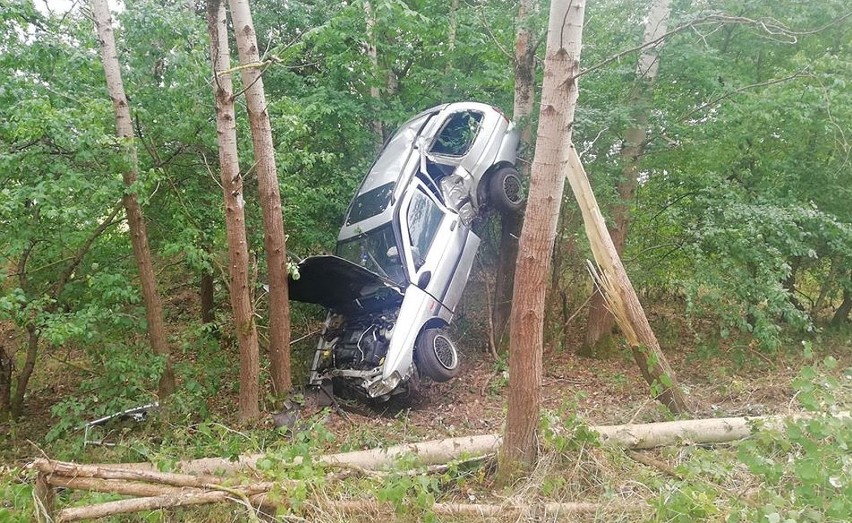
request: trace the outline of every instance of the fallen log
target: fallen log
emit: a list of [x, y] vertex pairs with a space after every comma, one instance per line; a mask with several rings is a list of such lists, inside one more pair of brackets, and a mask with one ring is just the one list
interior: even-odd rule
[[[213, 484], [218, 484], [222, 482], [221, 478], [209, 475], [197, 475], [174, 473], [167, 473], [134, 467], [128, 469], [121, 464], [105, 465], [88, 465], [38, 458], [29, 465], [43, 474], [76, 477], [82, 477], [119, 480], [140, 481], [182, 487], [203, 487]], [[154, 467], [149, 463], [149, 469]]]
[[199, 493], [205, 490], [188, 487], [179, 487], [123, 480], [93, 478], [83, 477], [70, 477], [52, 474], [48, 475], [42, 475], [49, 486], [54, 487], [83, 490], [129, 496], [144, 497], [151, 497], [191, 492]]
[[[704, 444], [724, 443], [741, 439], [750, 436], [752, 424], [774, 429], [782, 428], [785, 421], [800, 418], [801, 414], [792, 416], [767, 416], [686, 420], [655, 423], [601, 426], [589, 426], [590, 430], [599, 434], [602, 442], [636, 450], [672, 445], [681, 442]], [[494, 433], [399, 445], [381, 448], [313, 457], [314, 462], [332, 466], [349, 466], [366, 470], [376, 470], [391, 467], [400, 456], [413, 455], [424, 465], [439, 464], [467, 456], [471, 457], [497, 452], [503, 437]], [[186, 474], [225, 474], [256, 469], [257, 463], [265, 454], [242, 455], [235, 461], [219, 458], [204, 458], [179, 462], [175, 468]], [[143, 470], [154, 468], [151, 463], [136, 463], [128, 465], [134, 469]], [[298, 464], [302, 461], [298, 457], [292, 464]]]
[[188, 491], [151, 497], [145, 497], [128, 499], [78, 507], [67, 508], [60, 510], [55, 519], [59, 523], [92, 519], [144, 511], [195, 505], [215, 503], [237, 498], [233, 493], [225, 491], [204, 491], [200, 492]]

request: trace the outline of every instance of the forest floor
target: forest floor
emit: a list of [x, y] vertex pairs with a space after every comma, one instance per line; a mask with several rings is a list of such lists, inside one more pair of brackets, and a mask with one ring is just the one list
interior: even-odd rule
[[[323, 418], [325, 427], [350, 445], [363, 447], [457, 436], [501, 432], [505, 419], [508, 373], [505, 359], [496, 360], [486, 349], [465, 345], [463, 334], [461, 372], [451, 382], [441, 383], [422, 380], [418, 393], [395, 398], [386, 403], [369, 405], [353, 400], [340, 400], [340, 409]], [[790, 347], [767, 354], [748, 345], [715, 345], [713, 349], [697, 349], [675, 333], [664, 343], [666, 356], [687, 395], [693, 418], [782, 414], [797, 410], [792, 382], [806, 362], [800, 347]], [[575, 415], [592, 425], [654, 422], [671, 419], [670, 415], [653, 400], [628, 350], [625, 346], [622, 351], [606, 359], [583, 358], [568, 350], [544, 349], [543, 408], [553, 412]], [[27, 415], [14, 424], [0, 423], [0, 440], [4, 440], [3, 460], [25, 459], [33, 454], [56, 419], [50, 412], [53, 405], [76, 394], [85, 373], [75, 365], [72, 353], [51, 359], [47, 372], [36, 373], [27, 398]], [[266, 413], [256, 424], [248, 425], [237, 423], [234, 407], [237, 403], [236, 387], [228, 387], [209, 397], [207, 406], [213, 419], [240, 430], [275, 429], [272, 417]], [[852, 367], [852, 333], [837, 333], [819, 346], [818, 357], [833, 356], [841, 369]], [[563, 340], [562, 346], [577, 346], [580, 340]], [[83, 437], [81, 433], [71, 432], [69, 438]]]
[[[307, 413], [292, 436], [276, 429], [270, 413], [250, 425], [236, 420], [237, 387], [227, 386], [205, 397], [209, 414], [200, 419], [167, 419], [116, 428], [107, 435], [118, 447], [82, 447], [83, 432], [71, 429], [55, 442], [45, 442], [45, 436], [59, 419], [50, 412], [54, 405], [82, 393], [80, 386], [87, 378], [73, 351], [49, 356], [48, 364], [35, 375], [27, 399], [27, 416], [12, 424], [0, 423], [0, 470], [0, 486], [22, 483], [23, 465], [40, 455], [83, 462], [140, 461], [140, 453], [161, 464], [192, 458], [279, 450], [302, 433], [310, 445], [312, 434], [324, 434], [311, 452], [349, 451], [458, 436], [501, 432], [504, 424], [508, 383], [505, 359], [496, 360], [479, 341], [483, 334], [464, 330], [464, 320], [454, 328], [463, 355], [460, 374], [449, 383], [422, 382], [418, 394], [375, 405], [341, 400], [339, 410]], [[834, 332], [811, 340], [814, 358], [805, 358], [801, 341], [768, 354], [749, 344], [730, 339], [700, 344], [669, 316], [658, 312], [650, 316], [668, 359], [687, 396], [694, 418], [783, 414], [801, 411], [793, 383], [803, 367], [831, 355], [838, 363], [835, 376], [852, 367], [852, 330]], [[590, 425], [654, 422], [672, 419], [652, 398], [627, 348], [606, 359], [581, 358], [569, 349], [557, 349], [549, 342], [544, 353], [543, 408], [561, 421], [575, 417]], [[623, 455], [579, 450], [567, 459], [564, 451], [531, 485], [516, 487], [512, 493], [493, 489], [491, 473], [441, 483], [439, 501], [502, 503], [508, 499], [571, 500], [618, 499], [650, 501], [666, 492], [669, 472], [647, 471]], [[710, 498], [681, 500], [688, 521], [703, 520], [700, 515], [720, 503], [716, 495], [729, 496], [728, 513], [754, 508], [739, 503], [726, 487], [712, 487]], [[665, 462], [706, 471], [717, 458], [701, 455], [699, 451], [651, 454]], [[234, 521], [233, 509], [210, 511], [198, 508], [167, 517], [161, 521]], [[736, 449], [728, 449], [725, 459], [732, 465], [724, 481], [738, 480], [743, 473], [736, 465]], [[637, 521], [633, 515], [599, 515], [598, 521]], [[574, 334], [560, 340], [560, 347], [576, 347], [581, 340]], [[235, 365], [226, 365], [224, 384], [237, 378]], [[184, 351], [180, 357], [188, 365], [201, 356]], [[337, 521], [342, 514], [327, 514], [318, 520]], [[755, 490], [761, 484], [753, 478], [747, 481]], [[80, 411], [76, 415], [83, 419], [96, 418]], [[421, 488], [404, 483], [408, 493]], [[311, 341], [300, 351], [309, 355]], [[223, 360], [237, 360], [232, 351]]]

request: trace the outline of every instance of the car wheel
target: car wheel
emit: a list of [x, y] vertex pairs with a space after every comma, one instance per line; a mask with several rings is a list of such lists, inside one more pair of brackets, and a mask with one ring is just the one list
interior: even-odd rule
[[456, 376], [459, 370], [459, 359], [457, 349], [451, 339], [441, 329], [425, 329], [419, 336], [416, 343], [416, 352], [418, 368], [422, 374], [438, 382], [445, 382]]
[[513, 213], [521, 210], [523, 201], [523, 185], [518, 171], [514, 167], [508, 166], [500, 168], [491, 175], [488, 184], [488, 194], [490, 203], [500, 211], [506, 213], [511, 212]]

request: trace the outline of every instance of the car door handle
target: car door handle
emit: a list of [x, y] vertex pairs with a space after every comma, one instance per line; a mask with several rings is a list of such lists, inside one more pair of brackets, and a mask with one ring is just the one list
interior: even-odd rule
[[457, 225], [458, 221], [459, 220], [455, 220], [451, 223], [450, 227], [450, 231], [454, 231]]

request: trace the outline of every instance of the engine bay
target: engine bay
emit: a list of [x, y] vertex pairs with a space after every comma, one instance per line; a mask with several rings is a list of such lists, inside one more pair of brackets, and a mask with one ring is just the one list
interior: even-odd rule
[[383, 364], [394, 328], [398, 313], [398, 309], [388, 309], [377, 313], [368, 314], [347, 318], [340, 314], [333, 314], [329, 319], [322, 336], [330, 351], [330, 367], [337, 369], [370, 370]]

